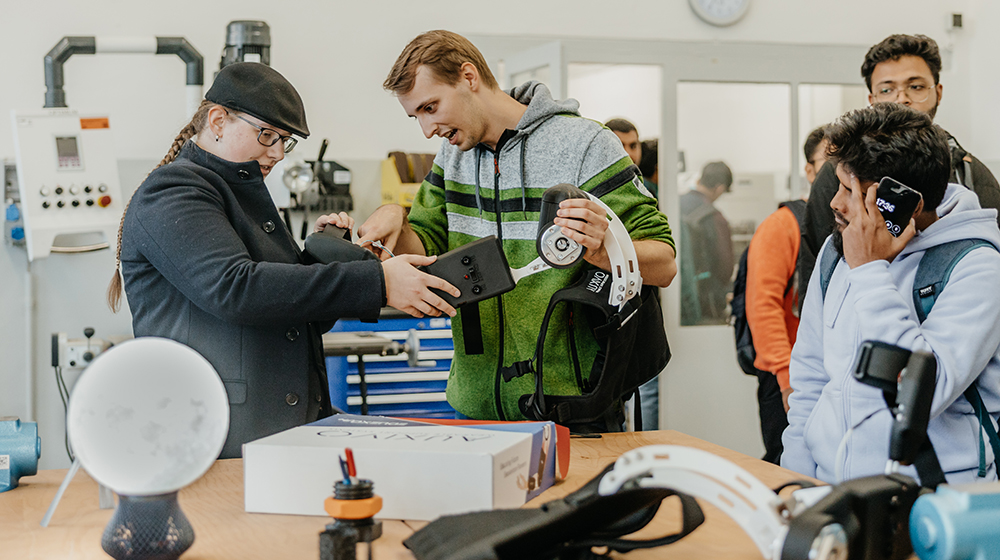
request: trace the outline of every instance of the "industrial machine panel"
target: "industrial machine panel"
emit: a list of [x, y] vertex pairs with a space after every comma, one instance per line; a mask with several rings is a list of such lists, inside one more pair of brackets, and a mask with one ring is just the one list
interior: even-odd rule
[[124, 206], [120, 188], [112, 131], [108, 116], [82, 116], [70, 109], [58, 108], [29, 112], [11, 111], [19, 190], [29, 259], [44, 258], [50, 254], [56, 236], [62, 234], [101, 233], [110, 244], [114, 242]]

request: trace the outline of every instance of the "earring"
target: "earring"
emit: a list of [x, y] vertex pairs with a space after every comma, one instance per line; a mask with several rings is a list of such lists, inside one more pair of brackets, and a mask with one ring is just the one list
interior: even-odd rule
[[220, 136], [218, 135], [215, 136], [215, 140], [217, 143], [220, 139]]

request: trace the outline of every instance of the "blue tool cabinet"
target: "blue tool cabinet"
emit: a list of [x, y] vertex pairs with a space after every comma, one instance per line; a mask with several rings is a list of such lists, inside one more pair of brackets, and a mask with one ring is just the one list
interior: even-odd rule
[[[367, 394], [368, 414], [403, 417], [429, 417], [454, 418], [455, 411], [446, 401], [445, 390], [454, 349], [449, 318], [414, 318], [393, 310], [393, 314], [384, 311], [378, 323], [365, 323], [355, 320], [339, 320], [330, 332], [371, 332], [402, 343], [406, 341], [410, 329], [415, 329], [420, 346], [418, 367], [409, 367], [407, 353], [392, 356], [363, 356]], [[358, 356], [328, 356], [326, 362], [332, 404], [352, 414], [361, 414], [361, 396], [359, 387]]]

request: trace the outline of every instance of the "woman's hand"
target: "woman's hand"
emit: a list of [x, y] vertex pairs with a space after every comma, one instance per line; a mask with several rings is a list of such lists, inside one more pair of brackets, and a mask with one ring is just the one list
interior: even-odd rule
[[385, 281], [387, 304], [415, 317], [447, 315], [454, 318], [456, 310], [442, 298], [429, 289], [434, 288], [448, 293], [458, 298], [462, 293], [449, 283], [442, 279], [419, 270], [415, 267], [429, 265], [435, 261], [436, 257], [407, 254], [390, 258], [382, 263]]
[[316, 221], [314, 227], [314, 232], [322, 232], [327, 225], [333, 225], [349, 231], [353, 231], [355, 223], [354, 219], [345, 212], [341, 212], [338, 214], [331, 214], [320, 216]]

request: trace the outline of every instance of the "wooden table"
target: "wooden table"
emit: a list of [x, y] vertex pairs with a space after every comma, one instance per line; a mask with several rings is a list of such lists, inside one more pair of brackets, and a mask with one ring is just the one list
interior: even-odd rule
[[[244, 513], [242, 460], [219, 460], [200, 480], [180, 492], [180, 504], [197, 533], [194, 545], [183, 555], [184, 560], [211, 559], [318, 559], [318, 535], [331, 519], [318, 517]], [[33, 477], [21, 478], [19, 488], [0, 494], [0, 559], [107, 559], [100, 545], [101, 535], [114, 510], [98, 509], [98, 486], [82, 469], [68, 488], [48, 528], [42, 528], [39, 524], [67, 470], [46, 470]], [[725, 458], [750, 471], [771, 488], [802, 477], [787, 470], [674, 431], [605, 434], [601, 439], [572, 439], [569, 477], [528, 504], [532, 507], [573, 492], [627, 450], [651, 444], [672, 444], [701, 448]], [[628, 559], [664, 558], [667, 550], [671, 559], [695, 558], [761, 559], [755, 545], [733, 520], [707, 503], [701, 503], [707, 521], [687, 538], [665, 548], [638, 550], [621, 557]], [[400, 543], [426, 522], [383, 521], [384, 536], [374, 543], [374, 559], [381, 560], [414, 558]], [[666, 502], [652, 523], [634, 536], [648, 538], [676, 531], [680, 526], [679, 506], [674, 497]]]

